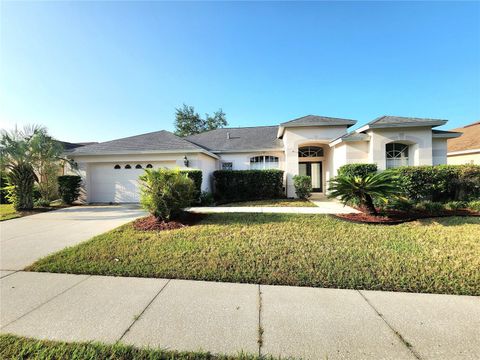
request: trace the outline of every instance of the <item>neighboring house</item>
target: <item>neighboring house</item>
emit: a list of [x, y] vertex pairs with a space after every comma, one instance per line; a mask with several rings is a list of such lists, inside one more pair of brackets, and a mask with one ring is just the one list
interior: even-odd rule
[[447, 163], [455, 165], [464, 164], [475, 164], [480, 165], [480, 121], [452, 130], [463, 133], [462, 137], [448, 140]]
[[72, 171], [82, 176], [87, 202], [139, 202], [138, 178], [145, 168], [194, 168], [203, 170], [202, 190], [212, 191], [212, 172], [218, 169], [242, 170], [249, 169], [282, 169], [285, 173], [285, 187], [287, 197], [294, 197], [293, 175], [302, 174], [311, 176], [314, 191], [325, 193], [329, 179], [336, 175], [339, 167], [351, 163], [376, 163], [380, 169], [405, 165], [428, 165], [445, 164], [447, 160], [447, 139], [462, 135], [457, 133], [431, 129], [446, 124], [446, 120], [382, 116], [348, 134], [347, 129], [355, 124], [355, 120], [309, 115], [274, 126], [266, 126], [235, 128], [222, 128], [182, 138], [167, 131], [161, 131], [80, 147], [73, 150], [67, 154], [77, 165]]

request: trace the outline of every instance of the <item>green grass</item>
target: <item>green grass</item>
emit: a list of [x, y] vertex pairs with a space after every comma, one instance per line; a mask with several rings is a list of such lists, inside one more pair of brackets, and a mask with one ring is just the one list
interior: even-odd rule
[[236, 202], [225, 204], [218, 205], [224, 207], [316, 207], [316, 205], [311, 202], [307, 200], [295, 199], [268, 199], [262, 200], [239, 202]]
[[16, 218], [21, 216], [21, 214], [17, 212], [16, 211], [13, 206], [12, 204], [0, 204], [0, 221], [8, 220], [11, 219]]
[[175, 278], [235, 282], [378, 290], [457, 294], [480, 295], [480, 217], [456, 217], [425, 220], [392, 226], [357, 224], [346, 222], [324, 215], [258, 214], [211, 214], [197, 225], [180, 229], [160, 232], [139, 232], [128, 224], [40, 260], [27, 269], [37, 271], [128, 276]]
[[260, 359], [252, 355], [224, 356], [198, 352], [180, 352], [155, 349], [141, 349], [120, 344], [110, 345], [106, 345], [99, 343], [72, 343], [38, 340], [10, 335], [0, 335], [0, 359], [7, 359], [65, 360], [66, 359], [89, 360], [103, 359], [116, 360], [196, 360], [204, 359], [245, 360]]

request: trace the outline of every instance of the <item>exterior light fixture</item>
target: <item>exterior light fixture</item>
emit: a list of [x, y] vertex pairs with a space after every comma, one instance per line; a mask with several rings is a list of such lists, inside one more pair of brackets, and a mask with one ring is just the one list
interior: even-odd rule
[[189, 161], [186, 155], [185, 155], [183, 159], [183, 160], [185, 167], [188, 167], [189, 163]]

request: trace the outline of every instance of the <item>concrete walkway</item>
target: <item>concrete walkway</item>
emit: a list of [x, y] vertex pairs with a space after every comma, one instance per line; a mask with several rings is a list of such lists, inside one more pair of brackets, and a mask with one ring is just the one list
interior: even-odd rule
[[145, 214], [138, 206], [128, 206], [77, 206], [0, 222], [0, 270], [21, 270], [40, 258], [69, 246], [71, 246], [119, 226]]
[[480, 299], [476, 297], [292, 287], [177, 280], [18, 272], [2, 272], [0, 310], [0, 332], [45, 339], [72, 341], [85, 341], [96, 340], [108, 343], [120, 342], [137, 346], [149, 346], [180, 350], [203, 350], [215, 353], [236, 354], [240, 351], [256, 354], [318, 359], [477, 359], [480, 352]]

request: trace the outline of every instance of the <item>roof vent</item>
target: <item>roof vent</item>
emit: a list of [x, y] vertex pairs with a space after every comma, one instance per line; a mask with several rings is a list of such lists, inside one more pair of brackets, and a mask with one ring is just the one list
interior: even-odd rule
[[226, 133], [227, 139], [231, 139], [230, 132], [228, 132]]

